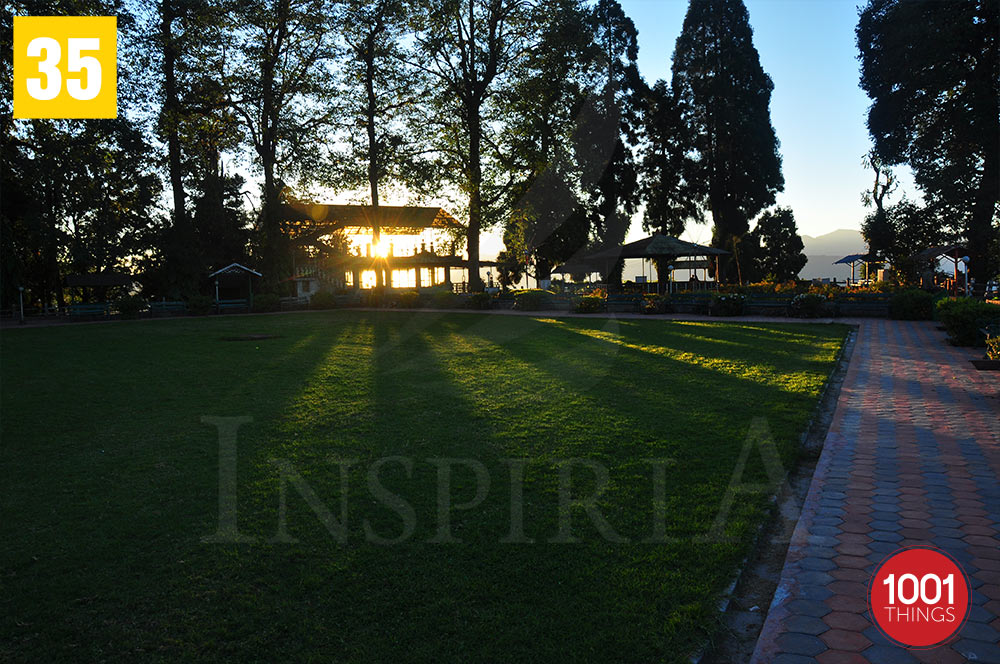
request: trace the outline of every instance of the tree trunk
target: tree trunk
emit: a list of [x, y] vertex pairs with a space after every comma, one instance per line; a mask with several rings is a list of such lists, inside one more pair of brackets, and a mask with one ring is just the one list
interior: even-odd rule
[[264, 271], [264, 283], [273, 288], [281, 281], [281, 232], [279, 214], [279, 186], [275, 175], [276, 161], [276, 141], [275, 132], [278, 120], [275, 104], [275, 72], [281, 52], [283, 42], [287, 33], [289, 8], [288, 0], [283, 0], [278, 11], [276, 33], [270, 50], [266, 50], [262, 65], [262, 88], [261, 141], [260, 156], [264, 179], [264, 200], [261, 211], [264, 246], [262, 259]]
[[995, 160], [987, 159], [984, 164], [982, 179], [977, 191], [973, 211], [966, 230], [969, 259], [969, 275], [979, 283], [986, 283], [992, 276], [988, 252], [993, 243], [993, 219], [998, 198], [1000, 198], [1000, 168]]
[[365, 80], [367, 99], [366, 109], [367, 117], [368, 161], [368, 174], [373, 212], [372, 217], [372, 239], [375, 256], [375, 262], [376, 288], [381, 289], [384, 284], [384, 276], [382, 259], [378, 255], [377, 248], [380, 242], [379, 195], [378, 187], [379, 179], [378, 159], [375, 126], [377, 107], [377, 101], [374, 89], [375, 67], [375, 30], [368, 34], [366, 41], [365, 63], [366, 65]]
[[483, 290], [483, 285], [479, 273], [480, 255], [479, 238], [482, 221], [482, 209], [481, 190], [482, 184], [481, 151], [481, 120], [479, 106], [469, 108], [469, 146], [470, 168], [469, 217], [469, 225], [467, 233], [469, 285], [470, 292], [479, 292]]
[[161, 5], [161, 35], [163, 50], [164, 99], [162, 120], [163, 128], [167, 135], [168, 159], [168, 166], [174, 206], [175, 225], [180, 228], [185, 228], [187, 224], [186, 205], [186, 197], [183, 182], [180, 142], [177, 125], [181, 111], [178, 96], [175, 66], [177, 53], [172, 34], [172, 22], [175, 16], [172, 0], [162, 0]]

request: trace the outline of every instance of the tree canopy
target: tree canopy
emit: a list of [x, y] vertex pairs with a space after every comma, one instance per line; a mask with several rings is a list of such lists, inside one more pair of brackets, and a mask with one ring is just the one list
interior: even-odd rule
[[970, 272], [976, 279], [985, 280], [997, 273], [999, 258], [989, 252], [997, 236], [997, 208], [1000, 197], [1000, 4], [993, 0], [870, 0], [860, 13], [856, 34], [861, 63], [861, 86], [872, 100], [867, 122], [877, 156], [888, 165], [908, 164], [932, 214], [967, 241], [971, 257]]
[[748, 236], [749, 250], [748, 260], [751, 273], [746, 276], [746, 280], [753, 281], [764, 279], [781, 282], [796, 279], [800, 271], [806, 264], [807, 258], [803, 252], [804, 244], [798, 233], [793, 211], [785, 206], [763, 212], [755, 227]]

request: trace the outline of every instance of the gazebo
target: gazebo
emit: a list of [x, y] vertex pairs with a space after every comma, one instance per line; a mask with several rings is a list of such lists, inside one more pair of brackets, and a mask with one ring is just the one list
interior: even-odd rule
[[[102, 315], [108, 312], [110, 295], [114, 291], [126, 295], [134, 282], [133, 277], [123, 272], [109, 271], [102, 272], [66, 275], [65, 280], [66, 287], [78, 289], [81, 302], [76, 304], [70, 304], [67, 309], [71, 315]], [[48, 313], [48, 305], [45, 305], [45, 312]]]
[[953, 262], [953, 290], [957, 295], [958, 283], [958, 263], [967, 260], [969, 251], [965, 245], [953, 244], [928, 248], [911, 256], [911, 259], [918, 263], [928, 263], [935, 265], [939, 260], [947, 259]]
[[724, 250], [681, 240], [675, 237], [658, 234], [653, 235], [624, 245], [603, 250], [581, 258], [575, 258], [555, 270], [561, 272], [574, 272], [582, 265], [594, 267], [601, 266], [605, 268], [605, 274], [610, 273], [612, 266], [619, 260], [633, 258], [667, 261], [676, 261], [681, 258], [702, 260], [687, 260], [674, 263], [671, 269], [687, 269], [694, 274], [699, 269], [705, 269], [705, 283], [709, 283], [707, 274], [711, 259], [715, 257], [718, 272], [718, 257], [731, 253]]
[[65, 276], [65, 283], [68, 287], [80, 289], [81, 299], [86, 299], [88, 289], [92, 289], [91, 294], [98, 294], [104, 297], [109, 289], [114, 288], [128, 289], [133, 283], [133, 278], [129, 275], [121, 272], [111, 271], [93, 273], [73, 274]]
[[[250, 268], [234, 262], [210, 274], [208, 278], [214, 280], [214, 286], [215, 300], [217, 309], [228, 308], [233, 308], [237, 305], [253, 309], [253, 278], [262, 278], [262, 274]], [[245, 303], [241, 300], [246, 292]]]
[[848, 282], [849, 286], [857, 283], [855, 275], [857, 266], [862, 265], [866, 266], [873, 263], [882, 262], [876, 256], [870, 253], [863, 254], [854, 254], [848, 255], [834, 262], [833, 265], [837, 265], [841, 264], [850, 265], [851, 269], [851, 276]]

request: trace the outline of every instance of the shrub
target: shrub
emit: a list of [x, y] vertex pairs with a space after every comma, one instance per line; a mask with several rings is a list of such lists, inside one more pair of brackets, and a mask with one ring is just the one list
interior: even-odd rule
[[420, 292], [413, 290], [415, 291], [407, 291], [401, 292], [398, 296], [398, 300], [400, 308], [417, 308], [420, 304]]
[[942, 321], [947, 317], [952, 310], [962, 307], [963, 305], [964, 298], [957, 298], [946, 297], [937, 301], [934, 307], [933, 316], [935, 320]]
[[603, 299], [607, 298], [607, 291], [605, 288], [597, 287], [590, 287], [583, 290], [579, 291], [578, 295], [585, 296], [592, 296], [599, 297]]
[[253, 298], [253, 312], [272, 312], [280, 310], [280, 298], [277, 294], [271, 293], [256, 294]]
[[528, 290], [524, 290], [514, 293], [514, 309], [524, 311], [536, 311], [546, 309], [550, 307], [550, 297], [552, 294], [547, 291], [538, 289], [532, 289]]
[[1000, 361], [1000, 336], [992, 336], [986, 339], [987, 349], [986, 358], [991, 360]]
[[652, 315], [670, 313], [672, 309], [669, 295], [646, 294], [644, 297], [643, 308], [643, 314]]
[[1000, 324], [1000, 307], [970, 298], [959, 298], [954, 300], [943, 300], [939, 301], [935, 311], [939, 319], [943, 324], [948, 334], [951, 343], [960, 346], [972, 346], [983, 345], [985, 338], [984, 329], [991, 325]]
[[469, 295], [465, 302], [466, 307], [470, 309], [481, 310], [487, 310], [492, 308], [493, 298], [490, 293], [482, 292], [476, 292]]
[[933, 317], [934, 303], [932, 293], [917, 289], [910, 289], [896, 293], [890, 301], [889, 308], [891, 318], [899, 320], [929, 320]]
[[802, 318], [815, 318], [820, 316], [824, 313], [827, 300], [825, 296], [814, 293], [800, 293], [794, 297], [788, 305], [789, 315]]
[[592, 295], [586, 295], [577, 299], [574, 306], [574, 311], [578, 313], [598, 313], [605, 311], [605, 301], [603, 297]]
[[809, 282], [799, 282], [792, 280], [785, 282], [764, 281], [742, 285], [724, 285], [720, 287], [721, 292], [726, 293], [736, 293], [746, 295], [780, 295], [784, 294], [791, 295], [799, 292], [803, 292], [809, 288]]
[[193, 295], [187, 301], [187, 309], [194, 315], [206, 315], [212, 312], [215, 307], [215, 303], [212, 297], [204, 295]]
[[714, 316], [738, 316], [743, 314], [745, 302], [745, 298], [742, 294], [713, 294], [709, 307], [709, 315]]
[[337, 299], [335, 293], [328, 291], [318, 291], [311, 296], [309, 304], [310, 308], [318, 310], [336, 308], [337, 304]]
[[147, 308], [147, 304], [145, 300], [137, 295], [125, 295], [116, 299], [112, 304], [113, 310], [117, 312], [123, 319], [138, 319], [142, 311]]

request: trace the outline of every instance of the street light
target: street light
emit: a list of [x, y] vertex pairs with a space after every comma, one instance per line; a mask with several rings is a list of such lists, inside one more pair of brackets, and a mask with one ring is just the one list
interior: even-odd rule
[[19, 295], [19, 307], [20, 311], [19, 324], [24, 325], [25, 323], [24, 311], [23, 302], [23, 295], [24, 289], [23, 285], [18, 287]]

